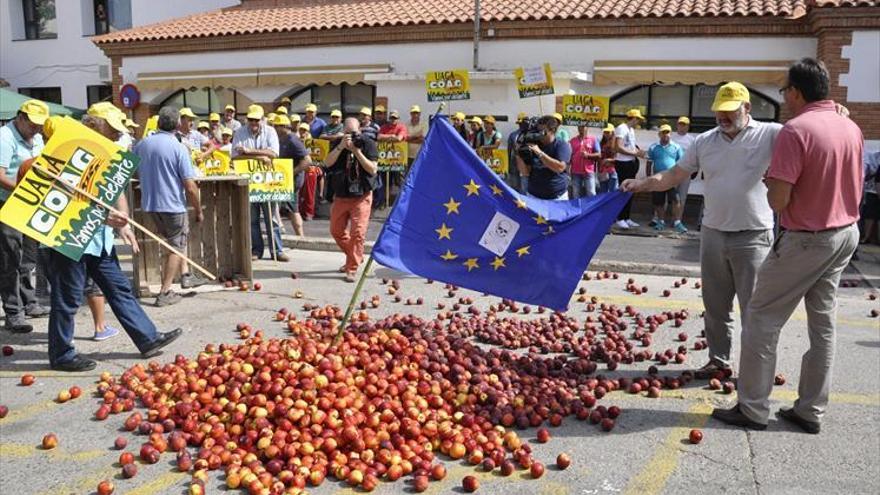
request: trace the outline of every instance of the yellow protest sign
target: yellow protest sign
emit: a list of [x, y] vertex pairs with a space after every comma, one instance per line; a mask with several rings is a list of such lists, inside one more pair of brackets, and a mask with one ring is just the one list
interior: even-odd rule
[[469, 74], [467, 69], [456, 69], [445, 71], [431, 71], [426, 73], [426, 82], [427, 98], [429, 102], [444, 101], [466, 100], [470, 98]]
[[586, 95], [564, 95], [562, 103], [562, 108], [563, 124], [576, 126], [583, 125], [590, 127], [603, 127], [609, 116], [609, 98], [605, 97]]
[[499, 175], [507, 175], [509, 168], [509, 157], [506, 149], [496, 149], [488, 150], [482, 149], [477, 152], [489, 168]]
[[267, 163], [260, 159], [248, 158], [238, 158], [232, 160], [233, 169], [235, 174], [244, 176], [249, 179], [249, 202], [253, 203], [274, 202], [286, 202], [295, 200], [293, 167], [293, 159], [275, 159]]
[[142, 139], [147, 137], [155, 133], [158, 129], [157, 124], [158, 126], [158, 114], [153, 116], [149, 117], [144, 126], [143, 134], [142, 135]]
[[405, 142], [391, 142], [383, 141], [377, 143], [378, 151], [378, 168], [380, 172], [393, 172], [405, 170], [408, 163], [408, 144]]
[[308, 139], [303, 143], [309, 153], [313, 164], [319, 166], [323, 165], [329, 152], [330, 146], [330, 141], [323, 139]]
[[52, 135], [40, 155], [15, 188], [0, 211], [0, 221], [77, 262], [93, 237], [102, 233], [108, 211], [78, 194], [73, 194], [53, 177], [38, 170], [38, 166], [58, 175], [65, 183], [75, 186], [112, 206], [125, 190], [138, 164], [138, 157], [70, 117], [63, 117], [57, 121]]
[[209, 176], [228, 175], [232, 173], [230, 169], [230, 159], [229, 154], [224, 151], [219, 150], [215, 150], [204, 160], [197, 164], [198, 167], [205, 176]]
[[555, 93], [552, 76], [551, 68], [549, 63], [546, 63], [541, 66], [535, 67], [521, 67], [514, 69], [514, 73], [520, 98], [527, 98], [531, 97], [551, 94]]

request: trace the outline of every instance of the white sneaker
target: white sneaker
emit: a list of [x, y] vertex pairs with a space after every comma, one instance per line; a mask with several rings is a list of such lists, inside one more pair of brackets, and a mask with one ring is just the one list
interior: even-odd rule
[[623, 229], [628, 229], [630, 228], [628, 223], [624, 220], [618, 220], [615, 224], [618, 228]]
[[628, 225], [628, 226], [632, 228], [636, 228], [640, 226], [641, 225], [635, 222], [630, 219], [625, 220], [625, 221]]

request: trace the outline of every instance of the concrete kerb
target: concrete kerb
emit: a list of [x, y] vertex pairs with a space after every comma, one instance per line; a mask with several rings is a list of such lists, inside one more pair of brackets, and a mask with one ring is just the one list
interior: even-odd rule
[[[609, 271], [623, 273], [669, 276], [696, 277], [701, 277], [699, 266], [646, 263], [593, 259], [588, 268], [591, 271]], [[315, 251], [338, 251], [339, 249], [332, 238], [309, 237], [297, 237], [289, 235], [283, 235], [282, 240], [285, 248]], [[369, 253], [374, 243], [368, 240], [365, 244], [365, 253]]]

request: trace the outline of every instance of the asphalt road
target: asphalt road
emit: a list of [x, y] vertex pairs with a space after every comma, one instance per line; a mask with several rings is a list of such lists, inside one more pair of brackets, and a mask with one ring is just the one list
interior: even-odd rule
[[[462, 477], [470, 473], [481, 479], [480, 493], [498, 494], [711, 493], [880, 493], [880, 322], [866, 315], [879, 304], [866, 298], [871, 289], [864, 286], [841, 289], [838, 336], [832, 401], [820, 436], [805, 435], [772, 418], [767, 432], [748, 432], [712, 421], [708, 415], [714, 405], [730, 405], [735, 397], [706, 390], [700, 385], [676, 391], [665, 391], [659, 400], [613, 392], [599, 403], [624, 408], [616, 429], [609, 434], [571, 418], [553, 431], [550, 443], [533, 445], [537, 457], [550, 468], [559, 452], [569, 452], [574, 462], [566, 472], [551, 469], [539, 482], [518, 473], [506, 479], [446, 460], [450, 475], [443, 482], [433, 483], [428, 493], [456, 493]], [[77, 317], [77, 349], [100, 362], [97, 370], [86, 374], [62, 374], [48, 370], [46, 359], [46, 320], [37, 320], [34, 333], [22, 336], [0, 333], [0, 342], [14, 346], [15, 355], [0, 358], [0, 403], [9, 407], [9, 415], [0, 421], [0, 494], [91, 494], [101, 479], [112, 478], [120, 494], [183, 494], [190, 477], [172, 469], [173, 455], [165, 454], [157, 465], [140, 465], [138, 477], [122, 480], [113, 441], [119, 434], [129, 439], [129, 451], [136, 451], [143, 438], [119, 430], [125, 416], [113, 416], [103, 423], [91, 419], [99, 401], [90, 395], [100, 371], [118, 374], [141, 359], [125, 335], [98, 344], [86, 339], [91, 333], [89, 313], [84, 310]], [[295, 251], [293, 264], [257, 263], [256, 279], [265, 286], [261, 292], [241, 292], [211, 287], [174, 307], [145, 309], [163, 330], [183, 326], [187, 333], [156, 359], [160, 362], [171, 361], [176, 354], [193, 356], [208, 343], [237, 342], [233, 326], [242, 320], [264, 328], [268, 336], [283, 337], [283, 328], [272, 320], [276, 310], [284, 306], [299, 311], [304, 302], [346, 304], [352, 289], [335, 270], [343, 259], [338, 253]], [[611, 304], [631, 304], [644, 313], [688, 307], [695, 316], [701, 311], [700, 291], [690, 287], [673, 290], [671, 298], [658, 297], [663, 289], [672, 287], [673, 277], [636, 275], [637, 282], [650, 288], [647, 295], [633, 296], [623, 290], [626, 273], [622, 279], [582, 282], [589, 294]], [[379, 309], [368, 310], [373, 316], [406, 311], [430, 317], [438, 300], [447, 301], [441, 285], [410, 277], [401, 277], [402, 297], [425, 297], [423, 307], [392, 303], [378, 279], [399, 276], [379, 267], [365, 285], [363, 299], [377, 293], [383, 298]], [[781, 334], [778, 370], [789, 378], [786, 384], [773, 390], [774, 409], [795, 399], [800, 358], [807, 346], [805, 313], [800, 308]], [[82, 398], [63, 404], [53, 402], [59, 390], [77, 384], [86, 391]], [[343, 484], [328, 482], [309, 493], [326, 494], [353, 493]], [[58, 434], [59, 447], [47, 452], [38, 447], [42, 436], [50, 431]], [[407, 483], [381, 483], [376, 494], [406, 493]], [[659, 331], [655, 346], [672, 346], [676, 331], [667, 328]], [[613, 372], [622, 376], [644, 372], [649, 363], [636, 363]], [[702, 365], [706, 353], [691, 351], [687, 363], [668, 370]], [[690, 428], [702, 428], [706, 436], [699, 446], [685, 441]], [[694, 336], [701, 330], [701, 319], [694, 317], [686, 321], [683, 330]], [[21, 373], [37, 374], [37, 382], [30, 387], [18, 386]], [[484, 308], [498, 299], [460, 291], [475, 298]], [[222, 484], [221, 472], [212, 473], [209, 494]], [[292, 281], [289, 270], [295, 265], [299, 278]], [[304, 299], [292, 299], [295, 289], [304, 292]], [[520, 435], [533, 440], [533, 429]], [[587, 316], [579, 307], [574, 317]]]

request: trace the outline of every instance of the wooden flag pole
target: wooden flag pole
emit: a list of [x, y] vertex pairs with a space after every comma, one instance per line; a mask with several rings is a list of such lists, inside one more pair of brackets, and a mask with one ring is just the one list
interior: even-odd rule
[[[88, 192], [81, 189], [78, 186], [70, 184], [65, 181], [57, 174], [39, 165], [35, 161], [32, 165], [33, 168], [51, 177], [68, 189], [83, 196], [109, 211], [123, 216], [127, 216], [122, 212], [106, 203]], [[216, 280], [216, 276], [198, 264], [169, 244], [163, 239], [142, 225], [137, 222], [132, 218], [128, 217], [128, 223], [156, 241], [161, 245], [187, 262], [207, 276], [212, 280]]]
[[[370, 273], [374, 259], [371, 251], [369, 258], [360, 276], [343, 318], [338, 324], [338, 328], [332, 344], [336, 346], [341, 340], [358, 298], [362, 290], [366, 277]], [[393, 212], [401, 198], [405, 184], [406, 178], [414, 167], [410, 165], [407, 169], [402, 181], [401, 188], [395, 200], [394, 205], [389, 213], [388, 217], [392, 216]], [[441, 102], [436, 113], [434, 115], [435, 117], [441, 113], [447, 103]]]

